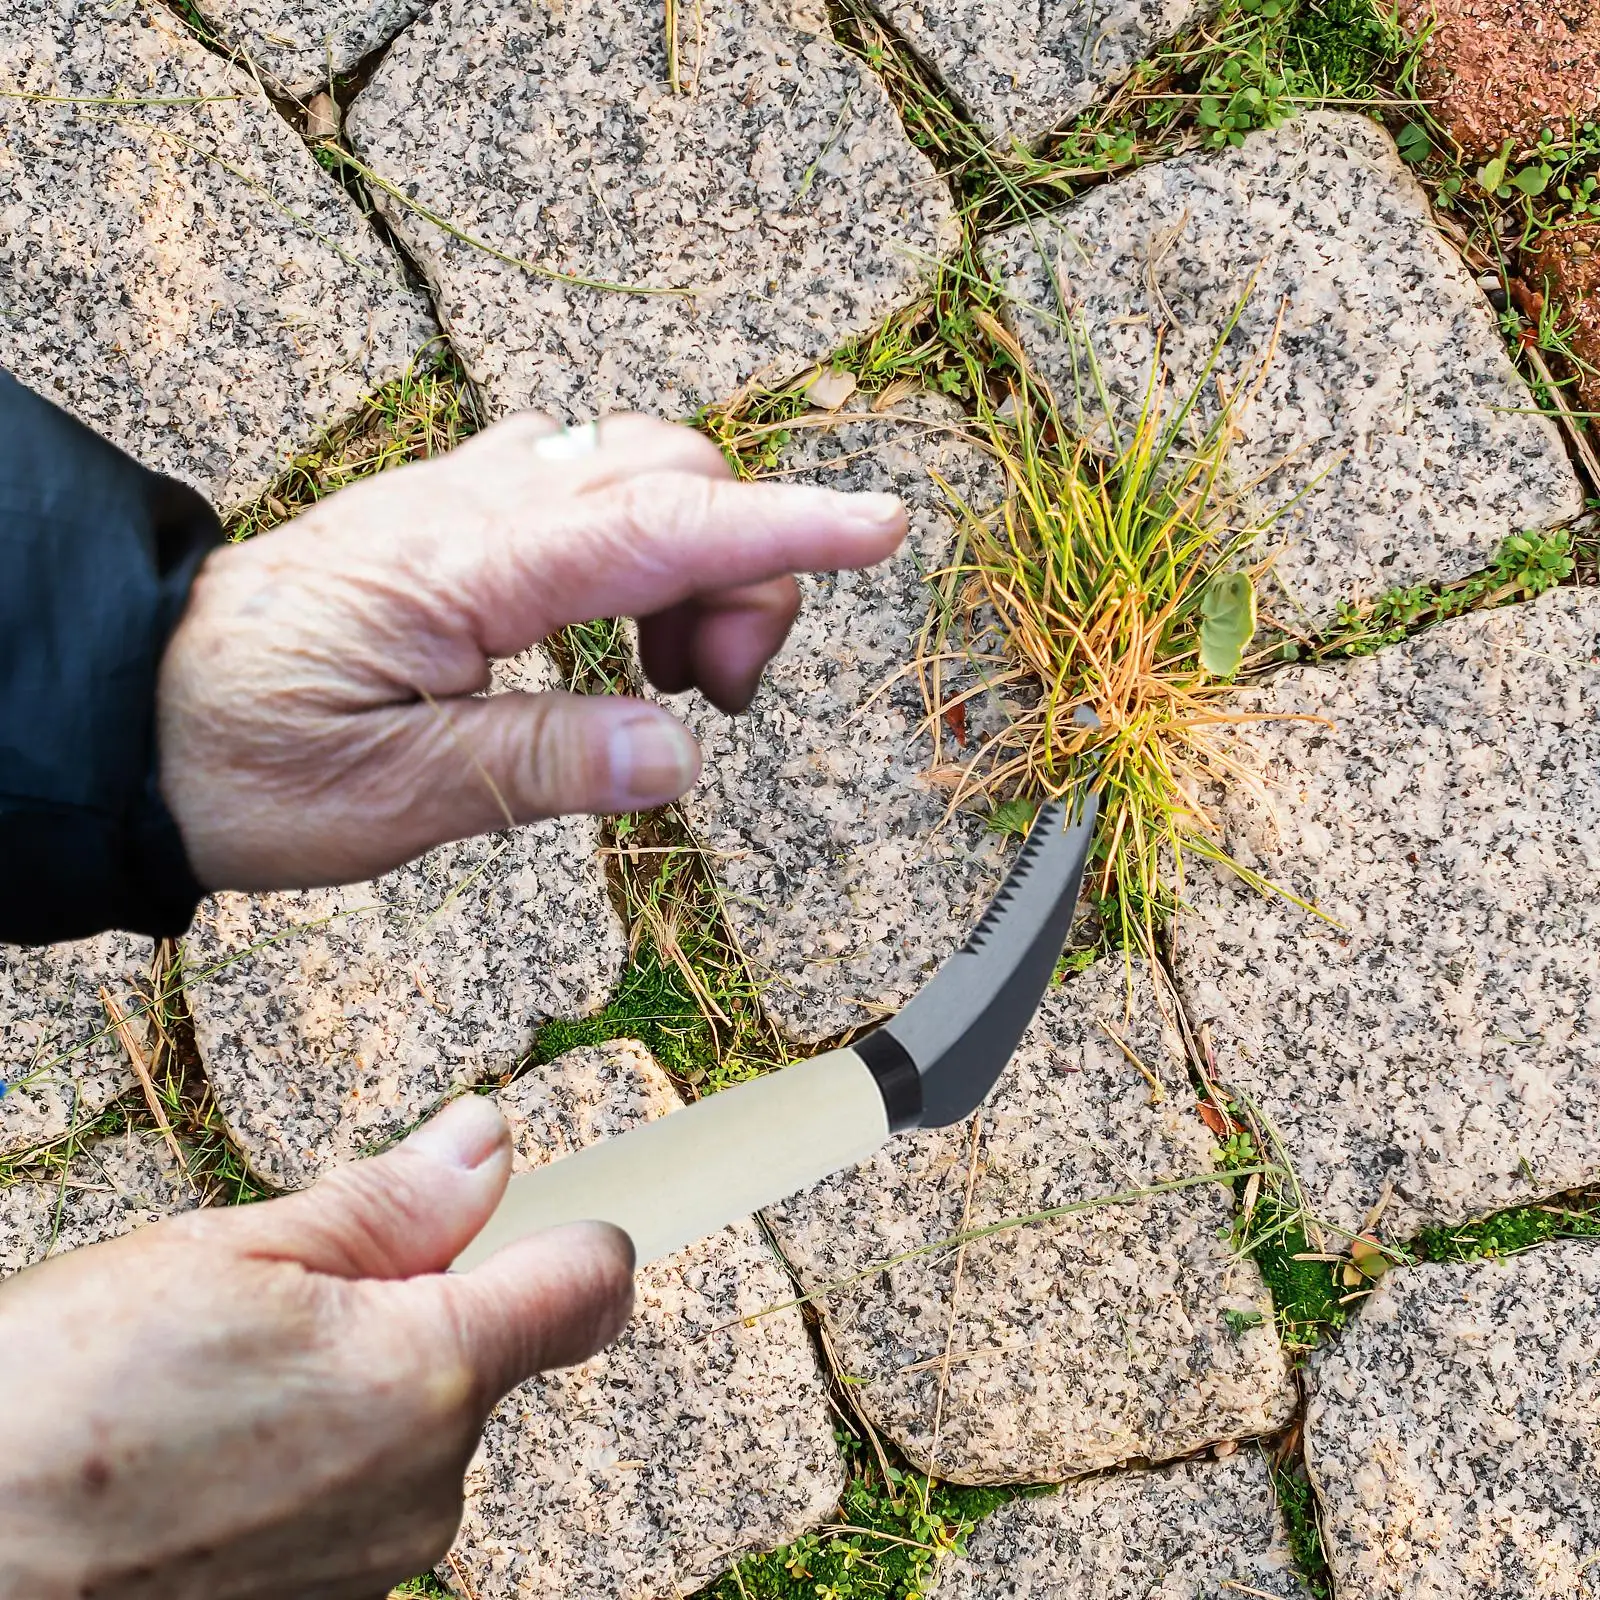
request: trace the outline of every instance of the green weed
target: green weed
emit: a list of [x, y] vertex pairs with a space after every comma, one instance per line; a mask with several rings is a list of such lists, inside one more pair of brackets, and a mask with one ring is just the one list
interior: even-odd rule
[[1302, 1465], [1285, 1465], [1274, 1468], [1272, 1476], [1276, 1499], [1283, 1518], [1292, 1557], [1301, 1579], [1313, 1600], [1333, 1600], [1333, 1581], [1325, 1550], [1314, 1491]]
[[286, 521], [342, 488], [395, 467], [445, 455], [482, 427], [472, 389], [459, 363], [441, 340], [419, 351], [405, 374], [371, 395], [352, 419], [334, 429], [284, 471], [264, 493], [228, 516], [224, 532], [233, 541], [245, 539]]
[[1507, 1257], [1551, 1240], [1600, 1237], [1600, 1193], [1568, 1195], [1561, 1200], [1510, 1209], [1464, 1225], [1423, 1229], [1414, 1243], [1415, 1250], [1429, 1261], [1460, 1262]]
[[1505, 540], [1491, 568], [1448, 584], [1424, 584], [1394, 588], [1368, 605], [1340, 604], [1334, 626], [1322, 639], [1307, 645], [1291, 642], [1282, 647], [1279, 659], [1316, 661], [1362, 656], [1405, 639], [1422, 628], [1479, 609], [1531, 599], [1572, 578], [1577, 570], [1572, 536], [1564, 529], [1546, 533], [1522, 533]]
[[1017, 1488], [963, 1488], [931, 1479], [886, 1456], [881, 1462], [852, 1430], [839, 1429], [836, 1434], [851, 1474], [834, 1522], [776, 1551], [748, 1558], [701, 1593], [697, 1600], [924, 1600], [942, 1558], [963, 1551], [966, 1540], [981, 1518], [1021, 1494], [1042, 1491]]

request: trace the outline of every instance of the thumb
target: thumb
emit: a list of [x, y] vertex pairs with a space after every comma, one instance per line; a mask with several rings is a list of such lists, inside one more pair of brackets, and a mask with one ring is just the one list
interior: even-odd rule
[[391, 1152], [335, 1169], [302, 1192], [230, 1213], [230, 1220], [243, 1235], [242, 1247], [251, 1254], [296, 1262], [315, 1272], [343, 1278], [404, 1278], [444, 1271], [484, 1226], [504, 1190], [512, 1168], [509, 1128], [494, 1105], [483, 1096], [467, 1095], [451, 1103]]
[[548, 1230], [508, 1246], [470, 1273], [424, 1278], [400, 1286], [420, 1326], [427, 1330], [453, 1329], [468, 1368], [475, 1376], [486, 1408], [534, 1373], [581, 1362], [614, 1340], [626, 1325], [632, 1310], [634, 1250], [628, 1235], [607, 1223], [583, 1222]]
[[700, 770], [700, 749], [691, 734], [670, 714], [643, 701], [623, 696], [591, 696], [552, 691], [535, 694], [513, 692], [406, 707], [407, 737], [390, 748], [403, 748], [409, 805], [393, 823], [401, 832], [393, 841], [396, 858], [406, 858], [442, 842], [504, 827], [508, 816], [516, 824], [572, 813], [609, 814], [651, 809], [677, 799], [691, 787]]

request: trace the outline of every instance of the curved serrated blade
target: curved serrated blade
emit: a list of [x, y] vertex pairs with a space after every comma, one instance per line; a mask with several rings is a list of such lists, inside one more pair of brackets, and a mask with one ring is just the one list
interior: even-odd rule
[[920, 1114], [899, 1118], [898, 1126], [941, 1127], [970, 1115], [993, 1087], [1024, 1034], [1047, 987], [1067, 937], [1091, 849], [1098, 808], [1096, 795], [1087, 789], [1074, 803], [1051, 801], [1041, 807], [1011, 871], [966, 942], [896, 1016], [854, 1047], [869, 1058], [883, 1050], [885, 1034], [911, 1061], [920, 1084]]

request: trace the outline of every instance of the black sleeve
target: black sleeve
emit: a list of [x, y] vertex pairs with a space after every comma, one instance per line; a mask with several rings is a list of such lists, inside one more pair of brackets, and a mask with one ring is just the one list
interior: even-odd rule
[[199, 494], [142, 466], [0, 370], [0, 942], [48, 943], [117, 928], [162, 938], [184, 930], [202, 893], [157, 785], [155, 690], [159, 662], [203, 557], [221, 538], [217, 517]]

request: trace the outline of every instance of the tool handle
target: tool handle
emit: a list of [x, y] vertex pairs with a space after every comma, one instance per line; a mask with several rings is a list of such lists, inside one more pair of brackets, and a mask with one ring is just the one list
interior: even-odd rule
[[614, 1223], [630, 1235], [641, 1267], [869, 1156], [890, 1134], [881, 1090], [870, 1068], [849, 1048], [830, 1052], [720, 1092], [678, 1111], [531, 1171], [514, 1175], [496, 1212], [454, 1266], [465, 1271], [512, 1241], [567, 1222], [598, 1220]]

